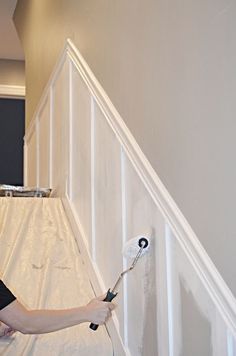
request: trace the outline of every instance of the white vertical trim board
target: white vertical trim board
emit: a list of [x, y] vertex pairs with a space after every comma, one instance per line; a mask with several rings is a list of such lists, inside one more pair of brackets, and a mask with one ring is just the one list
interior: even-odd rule
[[49, 123], [50, 121], [49, 128], [50, 132], [49, 133], [49, 184], [51, 188], [52, 186], [52, 159], [53, 141], [53, 90], [52, 85], [49, 89], [49, 94], [50, 108], [50, 112]]
[[[72, 114], [73, 116], [72, 109], [73, 104], [72, 87], [72, 65], [73, 64], [69, 63], [69, 142], [72, 143]], [[69, 157], [69, 164], [68, 171], [69, 175], [68, 180], [68, 184], [66, 188], [66, 192], [69, 200], [73, 199], [72, 198], [72, 158], [71, 145], [69, 145], [69, 153], [68, 151]], [[68, 186], [69, 184], [69, 188]]]
[[23, 151], [24, 157], [23, 162], [24, 160], [24, 172], [23, 176], [24, 186], [27, 186], [28, 184], [28, 157], [27, 153], [28, 147], [27, 149], [27, 144], [24, 139], [24, 146]]
[[95, 162], [94, 153], [95, 149], [94, 144], [95, 146], [95, 114], [94, 101], [92, 97], [91, 95], [91, 224], [92, 244], [92, 258], [94, 262], [96, 259], [96, 241], [95, 220], [95, 192], [94, 188], [95, 182], [95, 171], [94, 173]]
[[167, 264], [169, 263], [168, 259], [167, 244], [168, 243], [167, 236], [167, 226], [164, 220], [160, 226], [160, 230], [158, 236], [163, 236], [157, 239], [155, 246], [156, 251], [155, 252], [157, 264], [156, 266], [157, 270], [156, 276], [157, 294], [157, 301], [158, 299], [157, 308], [157, 319], [159, 323], [159, 327], [157, 328], [158, 350], [159, 351], [158, 355], [165, 356], [169, 356], [171, 351], [169, 347], [170, 342], [172, 342], [171, 337], [171, 333], [169, 327], [169, 312], [170, 299], [168, 293], [168, 286], [169, 282], [168, 275], [168, 270], [169, 266]]
[[[223, 356], [233, 356], [235, 351], [236, 329], [236, 304], [235, 299], [191, 228], [153, 169], [115, 108], [76, 47], [69, 39], [51, 76], [25, 137], [25, 178], [31, 168], [28, 161], [30, 142], [33, 132], [38, 131], [37, 116], [48, 94], [50, 101], [50, 134], [50, 185], [53, 179], [52, 174], [56, 165], [51, 154], [55, 145], [53, 132], [56, 128], [52, 119], [56, 108], [60, 112], [60, 107], [55, 108], [53, 89], [56, 85], [62, 69], [69, 80], [68, 95], [69, 118], [64, 118], [69, 127], [65, 142], [61, 142], [69, 156], [63, 158], [62, 167], [68, 167], [68, 176], [64, 174], [62, 179], [67, 180], [69, 185], [65, 191], [66, 182], [61, 181], [59, 192], [85, 262], [93, 287], [97, 294], [111, 286], [107, 285], [110, 274], [102, 273], [98, 261], [104, 262], [118, 278], [119, 272], [119, 260], [125, 269], [130, 261], [122, 259], [121, 252], [110, 248], [112, 238], [114, 246], [125, 245], [132, 233], [139, 234], [142, 223], [148, 223], [150, 227], [155, 226], [157, 219], [160, 225], [155, 234], [156, 282], [156, 295], [150, 299], [148, 288], [148, 277], [145, 272], [143, 259], [121, 286], [118, 298], [121, 310], [117, 310], [114, 319], [107, 326], [113, 342], [115, 355], [146, 356], [152, 348], [152, 342], [143, 330], [139, 330], [149, 311], [144, 309], [147, 304], [152, 309], [157, 304], [157, 319], [161, 318], [156, 325], [155, 335], [163, 338], [157, 343], [162, 356], [180, 356], [183, 345], [184, 325], [181, 321], [181, 296], [178, 289], [179, 281], [182, 277], [193, 298], [197, 298], [196, 290], [204, 290], [198, 303], [199, 313], [205, 317], [212, 326], [214, 321], [206, 311], [209, 307], [220, 322], [216, 332], [212, 333], [210, 342], [224, 340], [225, 344], [222, 348]], [[82, 113], [72, 112], [74, 96], [81, 103], [80, 111], [82, 106], [81, 97], [75, 93], [72, 83], [74, 72], [85, 88], [91, 99], [91, 112], [85, 111], [84, 119], [90, 120], [89, 145], [90, 158], [85, 148], [84, 138], [72, 130], [72, 122]], [[111, 226], [106, 242], [102, 248], [97, 241], [103, 241], [96, 230], [96, 221], [95, 196], [99, 198], [99, 202], [108, 201], [107, 190], [115, 194], [121, 192], [121, 207], [111, 199], [110, 209], [102, 222], [106, 227], [113, 218], [112, 213], [117, 214], [116, 226]], [[91, 176], [88, 182], [82, 179], [72, 185], [75, 160], [72, 156], [72, 151], [82, 155], [84, 151], [91, 171]], [[79, 214], [72, 199], [77, 195], [77, 183], [79, 188], [83, 190], [83, 183], [91, 196], [91, 202], [81, 201], [82, 206], [86, 209], [88, 202], [91, 206], [91, 211]], [[100, 168], [98, 155], [96, 151], [99, 134], [104, 138], [103, 159], [103, 180], [100, 187], [96, 184], [99, 180], [96, 167]], [[120, 164], [120, 176], [114, 187], [109, 186], [110, 182], [108, 169], [112, 170], [113, 176], [118, 163]], [[143, 335], [143, 345], [135, 349], [135, 338], [139, 335]], [[137, 300], [131, 305], [130, 300], [132, 293], [132, 286], [137, 289]], [[129, 190], [128, 179], [132, 168], [132, 194]], [[131, 216], [133, 210], [140, 216], [139, 221]], [[152, 217], [144, 215], [152, 210], [156, 210]], [[90, 229], [84, 228], [90, 218]], [[129, 209], [129, 216], [127, 212], [127, 204], [134, 204]], [[173, 271], [172, 264], [181, 267]], [[214, 348], [212, 356], [219, 356]], [[192, 266], [187, 273], [182, 269]], [[138, 311], [137, 302], [143, 303]], [[187, 260], [185, 266], [179, 259]], [[130, 315], [138, 320], [128, 320]], [[69, 66], [64, 67], [65, 61], [69, 61]], [[144, 296], [140, 295], [142, 288], [144, 288]], [[121, 227], [121, 236], [116, 234]], [[98, 119], [101, 124], [97, 130]], [[130, 325], [136, 326], [134, 331]], [[62, 78], [59, 85], [63, 85]], [[57, 105], [61, 105], [57, 98]]]
[[[122, 147], [121, 149], [121, 182], [122, 188], [121, 186], [122, 198], [122, 239], [123, 245], [126, 243], [127, 239], [127, 224], [126, 217], [127, 219], [126, 202], [126, 192], [125, 171], [125, 155]], [[128, 344], [128, 310], [127, 295], [128, 293], [127, 278], [124, 279], [123, 288], [123, 301], [124, 305], [123, 309], [124, 321], [124, 334], [123, 336], [124, 344], [127, 348]], [[127, 270], [128, 266], [126, 258], [123, 258], [123, 270]]]
[[40, 131], [39, 118], [37, 115], [36, 124], [36, 185], [39, 186], [39, 177], [40, 161], [40, 154], [39, 139]]
[[174, 303], [173, 280], [173, 266], [174, 260], [173, 262], [172, 247], [172, 237], [169, 226], [166, 223], [166, 230], [165, 228], [166, 234], [166, 263], [167, 285], [167, 293], [168, 315], [168, 327], [169, 341], [168, 339], [169, 345], [169, 356], [173, 356], [175, 355], [174, 350], [175, 347], [174, 342], [174, 310], [173, 312]]
[[[32, 185], [31, 177], [34, 176], [36, 177], [35, 182], [33, 182], [33, 186], [34, 184], [36, 187], [37, 171], [37, 166], [38, 162], [36, 161], [34, 166], [32, 167], [31, 161], [32, 151], [32, 141], [36, 135], [37, 138], [36, 123], [36, 119], [35, 119], [31, 126], [31, 128], [27, 136], [24, 137], [24, 155], [26, 151], [26, 156], [24, 156], [24, 167], [28, 170], [24, 172], [24, 184], [31, 185]], [[36, 141], [35, 151], [35, 155], [36, 157], [37, 155], [37, 143]], [[35, 161], [37, 158], [35, 157]]]
[[233, 338], [231, 334], [228, 331], [227, 336], [227, 344], [228, 352], [228, 356], [235, 356], [236, 352], [236, 343], [235, 338]]

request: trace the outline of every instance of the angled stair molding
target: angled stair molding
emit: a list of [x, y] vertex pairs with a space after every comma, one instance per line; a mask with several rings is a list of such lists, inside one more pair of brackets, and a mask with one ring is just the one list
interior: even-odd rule
[[[156, 267], [155, 272], [157, 280], [156, 293], [157, 314], [158, 322], [155, 326], [155, 332], [158, 339], [158, 351], [161, 356], [177, 356], [181, 355], [182, 335], [185, 331], [180, 319], [181, 307], [180, 285], [184, 286], [192, 294], [200, 312], [211, 326], [211, 343], [213, 356], [236, 356], [236, 300], [190, 226], [145, 156], [114, 106], [74, 44], [68, 39], [60, 57], [45, 89], [25, 137], [25, 155], [27, 162], [25, 166], [25, 175], [28, 185], [41, 185], [46, 173], [48, 177], [47, 184], [51, 186], [62, 199], [81, 252], [87, 265], [93, 287], [96, 292], [103, 291], [114, 277], [105, 273], [100, 253], [95, 244], [99, 245], [102, 234], [97, 233], [97, 229], [103, 230], [97, 218], [96, 202], [97, 192], [106, 198], [106, 194], [95, 181], [101, 178], [94, 178], [95, 170], [104, 173], [100, 168], [96, 154], [96, 149], [100, 149], [98, 145], [99, 139], [104, 136], [109, 145], [103, 153], [110, 152], [119, 167], [121, 199], [122, 245], [127, 239], [128, 227], [132, 226], [129, 218], [127, 200], [131, 206], [136, 215], [136, 206], [129, 194], [132, 178], [138, 188], [136, 192], [146, 203], [149, 216], [154, 209], [157, 213], [157, 219], [152, 218], [151, 225], [154, 225], [155, 235], [154, 243]], [[126, 355], [138, 356], [142, 355], [142, 345], [137, 349], [132, 340], [139, 339], [143, 331], [132, 323], [132, 316], [140, 312], [141, 324], [145, 321], [146, 311], [130, 310], [129, 296], [134, 296], [128, 277], [124, 282], [123, 295], [119, 301], [122, 311], [114, 318], [114, 322], [108, 324], [108, 329], [114, 344], [115, 356]], [[87, 147], [91, 161], [91, 221], [91, 232], [86, 231], [86, 221], [76, 205], [73, 185], [75, 168], [73, 148], [77, 155]], [[89, 105], [84, 112], [84, 121], [89, 114], [91, 121], [90, 143], [84, 146], [73, 138], [75, 125], [81, 114], [74, 106], [75, 98], [79, 101], [74, 82], [85, 96], [80, 106]], [[55, 148], [63, 144], [66, 152], [61, 160], [61, 169], [57, 164], [54, 156]], [[40, 133], [42, 129], [48, 143], [47, 165], [42, 159], [42, 149], [44, 145]], [[64, 136], [60, 132], [63, 142], [56, 137], [56, 125], [59, 115], [62, 115], [63, 132]], [[55, 172], [62, 170], [60, 181], [55, 182]], [[136, 296], [145, 307], [146, 300], [144, 296]], [[34, 168], [37, 171], [32, 174], [32, 163], [35, 158], [37, 163]], [[120, 269], [127, 267], [127, 261], [123, 260]], [[114, 266], [114, 275], [117, 276], [120, 270]], [[114, 243], [119, 244], [118, 237], [114, 235]], [[48, 130], [44, 127], [48, 119]], [[103, 167], [110, 167], [106, 161]], [[111, 256], [103, 256], [108, 261]], [[158, 289], [158, 281], [163, 282]], [[61, 94], [63, 87], [66, 92]], [[58, 95], [63, 95], [59, 101]]]
[[107, 120], [118, 138], [136, 170], [139, 176], [155, 202], [161, 209], [166, 219], [169, 223], [172, 229], [176, 232], [176, 236], [179, 240], [186, 253], [194, 266], [196, 271], [212, 297], [228, 324], [232, 327], [232, 331], [236, 334], [236, 304], [235, 299], [216, 268], [183, 215], [154, 170], [117, 111], [109, 98], [97, 80], [75, 45], [68, 38], [66, 49], [68, 54], [99, 104], [101, 109], [104, 113]]

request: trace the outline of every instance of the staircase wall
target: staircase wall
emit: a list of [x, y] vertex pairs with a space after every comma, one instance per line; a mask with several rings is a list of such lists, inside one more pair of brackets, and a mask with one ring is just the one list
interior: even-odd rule
[[235, 355], [236, 315], [235, 299], [184, 217], [151, 166], [105, 92], [72, 42], [68, 40], [42, 96], [25, 138], [25, 184], [53, 187], [54, 195], [61, 197], [90, 276], [91, 282], [97, 294], [113, 286], [121, 271], [132, 262], [122, 256], [122, 249], [127, 241], [150, 230], [152, 236], [150, 250], [140, 261], [135, 268], [123, 281], [117, 299], [118, 306], [113, 319], [107, 326], [113, 342], [115, 355], [137, 355], [185, 356], [194, 355], [230, 356]]

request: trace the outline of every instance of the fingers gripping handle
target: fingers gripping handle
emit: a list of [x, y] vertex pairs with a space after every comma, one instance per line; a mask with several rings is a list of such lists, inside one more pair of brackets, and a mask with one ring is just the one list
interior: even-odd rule
[[[110, 302], [116, 297], [117, 293], [113, 293], [109, 290], [111, 289], [109, 289], [105, 298], [103, 301], [106, 302]], [[91, 323], [89, 327], [93, 330], [96, 331], [99, 325], [92, 323]]]

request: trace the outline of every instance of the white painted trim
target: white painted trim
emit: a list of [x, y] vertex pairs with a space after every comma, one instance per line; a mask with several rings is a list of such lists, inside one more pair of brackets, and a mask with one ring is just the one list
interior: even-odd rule
[[20, 99], [24, 99], [25, 97], [25, 86], [7, 85], [0, 85], [0, 98], [7, 98]]
[[165, 230], [166, 240], [166, 263], [167, 285], [167, 293], [168, 315], [168, 320], [169, 338], [168, 343], [169, 341], [169, 356], [173, 356], [175, 355], [174, 350], [175, 345], [174, 340], [174, 329], [173, 310], [174, 304], [173, 295], [174, 297], [173, 288], [173, 268], [172, 263], [173, 265], [173, 260], [171, 242], [171, 235], [170, 230], [168, 225], [166, 224]]
[[94, 263], [96, 260], [96, 233], [95, 228], [96, 224], [95, 219], [95, 122], [94, 105], [94, 101], [92, 97], [91, 98], [91, 108], [90, 106], [91, 114], [91, 119], [90, 123], [91, 127], [91, 140], [90, 144], [91, 156], [91, 162], [90, 166], [91, 172], [91, 224], [92, 250], [92, 256]]
[[24, 157], [23, 159], [24, 163], [23, 167], [24, 171], [23, 176], [23, 182], [24, 186], [27, 186], [28, 184], [28, 145], [26, 141], [24, 141]]
[[37, 116], [36, 125], [36, 185], [39, 187], [40, 167], [40, 149], [39, 145], [40, 129], [39, 120], [39, 116]]
[[73, 117], [72, 110], [73, 106], [72, 89], [73, 84], [72, 81], [72, 65], [73, 64], [69, 63], [69, 118], [68, 122], [69, 128], [69, 142], [70, 144], [68, 146], [68, 171], [69, 175], [67, 179], [68, 179], [69, 189], [67, 184], [66, 191], [69, 197], [69, 199], [72, 199], [72, 149], [71, 149], [73, 142], [73, 128], [72, 130], [73, 122]]
[[[93, 99], [103, 113], [108, 123], [122, 146], [122, 150], [131, 162], [141, 180], [155, 204], [161, 212], [164, 220], [166, 221], [182, 250], [187, 257], [193, 267], [196, 274], [203, 285], [212, 301], [225, 323], [229, 332], [232, 336], [236, 337], [236, 301], [230, 290], [226, 284], [197, 238], [190, 226], [153, 169], [115, 108], [79, 52], [69, 39], [67, 43], [48, 84], [36, 110], [37, 113], [49, 90], [52, 90], [56, 77], [60, 70], [67, 55], [80, 74], [88, 88]], [[75, 231], [80, 237], [82, 249], [82, 253], [85, 257], [94, 289], [101, 292], [103, 286], [103, 282], [101, 278], [91, 255], [89, 251], [86, 247], [85, 238], [81, 238], [82, 230], [73, 211], [71, 202], [65, 198], [65, 207]], [[26, 134], [26, 142], [35, 128], [35, 127], [36, 114]], [[53, 102], [50, 107], [53, 108]]]
[[53, 91], [52, 86], [49, 91], [49, 95], [50, 107], [50, 113], [49, 132], [50, 130], [49, 135], [49, 185], [51, 189], [52, 187], [52, 167], [53, 145]]
[[169, 324], [168, 295], [168, 279], [167, 281], [168, 271], [167, 260], [166, 256], [168, 255], [167, 250], [167, 243], [166, 239], [167, 231], [167, 226], [164, 220], [160, 225], [160, 228], [158, 232], [158, 236], [163, 236], [155, 241], [156, 268], [156, 286], [161, 285], [161, 288], [157, 288], [157, 301], [158, 299], [157, 308], [157, 320], [162, 320], [157, 329], [158, 351], [158, 355], [165, 356], [170, 356], [169, 347], [169, 340], [170, 336], [169, 331]]
[[67, 43], [67, 53], [79, 72], [106, 118], [108, 122], [125, 151], [140, 178], [147, 189], [154, 202], [158, 206], [169, 225], [173, 231], [186, 255], [192, 264], [195, 271], [208, 292], [209, 295], [231, 332], [236, 336], [236, 301], [232, 293], [221, 276], [190, 226], [164, 186], [127, 127], [117, 111], [74, 44], [68, 38]]
[[[234, 349], [234, 342], [232, 336], [228, 331], [227, 333], [227, 348], [228, 356], [235, 356]], [[236, 350], [235, 351], [236, 353]]]
[[[128, 239], [127, 238], [127, 216], [126, 195], [126, 185], [125, 176], [126, 170], [125, 172], [126, 166], [125, 158], [126, 159], [124, 151], [121, 145], [120, 163], [121, 171], [121, 191], [122, 195], [121, 199], [122, 207], [122, 246], [124, 246]], [[123, 325], [124, 329], [124, 338], [123, 336], [125, 346], [128, 347], [128, 302], [127, 298], [128, 292], [128, 285], [127, 278], [124, 278], [123, 285], [123, 303], [124, 307], [123, 313], [124, 321]], [[128, 268], [127, 260], [128, 259], [123, 256], [123, 270], [127, 270]]]

